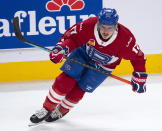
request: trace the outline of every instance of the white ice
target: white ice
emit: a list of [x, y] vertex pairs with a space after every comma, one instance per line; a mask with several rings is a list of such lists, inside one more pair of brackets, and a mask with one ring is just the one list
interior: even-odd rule
[[[28, 127], [29, 122], [29, 118], [35, 111], [40, 109], [47, 93], [48, 93], [48, 88], [52, 85], [53, 81], [52, 80], [46, 81], [21, 82], [5, 83], [0, 83], [0, 131], [162, 131], [162, 74], [153, 74], [155, 75], [150, 75], [147, 84], [147, 92], [143, 94], [139, 94], [132, 92], [130, 86], [117, 81], [111, 78], [107, 79], [94, 93], [90, 94], [87, 93], [84, 98], [68, 115], [61, 119], [53, 123], [47, 124], [42, 124], [32, 127]], [[129, 79], [131, 77], [125, 76], [122, 77]]]

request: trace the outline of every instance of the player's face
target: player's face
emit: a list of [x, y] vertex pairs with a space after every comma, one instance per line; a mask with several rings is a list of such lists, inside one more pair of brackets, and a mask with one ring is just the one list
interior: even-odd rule
[[106, 25], [100, 24], [98, 25], [99, 31], [99, 32], [101, 35], [104, 40], [105, 38], [105, 40], [110, 38], [114, 32], [116, 28], [116, 25]]

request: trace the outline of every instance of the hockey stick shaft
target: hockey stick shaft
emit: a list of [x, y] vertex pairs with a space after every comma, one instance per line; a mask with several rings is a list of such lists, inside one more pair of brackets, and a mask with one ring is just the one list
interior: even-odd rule
[[[35, 47], [48, 52], [51, 52], [51, 50], [41, 45], [35, 43], [26, 39], [22, 34], [20, 30], [19, 22], [19, 18], [17, 17], [16, 16], [13, 20], [14, 30], [16, 37], [21, 41], [26, 43], [27, 44]], [[131, 82], [125, 79], [118, 76], [113, 75], [105, 71], [100, 70], [94, 67], [87, 65], [76, 60], [71, 58], [66, 57], [65, 59], [66, 59], [72, 62], [76, 63], [85, 67], [99, 72], [108, 76], [111, 76], [113, 78], [123, 82], [131, 85]]]

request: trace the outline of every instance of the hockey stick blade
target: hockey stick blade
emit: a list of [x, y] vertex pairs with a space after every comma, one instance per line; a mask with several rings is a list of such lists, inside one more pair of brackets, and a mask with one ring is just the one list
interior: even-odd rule
[[[22, 34], [20, 30], [19, 22], [19, 18], [17, 17], [16, 16], [13, 20], [14, 30], [16, 36], [20, 41], [24, 42], [29, 45], [33, 46], [37, 48], [41, 48], [39, 49], [49, 52], [51, 52], [51, 50], [41, 45], [35, 43], [26, 39]], [[76, 60], [71, 58], [66, 57], [65, 59], [69, 60], [70, 61], [78, 64], [83, 66], [84, 67], [97, 71], [108, 76], [111, 76], [113, 78], [128, 84], [131, 85], [131, 82], [125, 79], [118, 76], [112, 75], [111, 73], [104, 71], [101, 70], [91, 66], [87, 65]]]
[[14, 31], [16, 36], [19, 40], [24, 42], [27, 41], [22, 35], [20, 31], [19, 23], [19, 19], [20, 18], [16, 17], [13, 19]]
[[51, 50], [43, 46], [37, 44], [33, 42], [26, 39], [22, 34], [20, 30], [19, 22], [19, 18], [17, 17], [16, 16], [13, 20], [13, 25], [15, 34], [17, 38], [21, 41], [26, 43], [31, 46], [33, 46], [37, 48], [39, 48], [48, 52], [52, 51]]

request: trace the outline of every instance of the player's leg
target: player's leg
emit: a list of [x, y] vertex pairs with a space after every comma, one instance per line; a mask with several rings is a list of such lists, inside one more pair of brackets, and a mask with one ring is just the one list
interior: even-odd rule
[[63, 100], [56, 108], [46, 120], [48, 122], [50, 122], [55, 121], [61, 118], [69, 112], [72, 108], [76, 106], [77, 103], [78, 105], [78, 103], [83, 97], [85, 93], [85, 91], [83, 91], [77, 84], [66, 96], [64, 100], [63, 98]]
[[[60, 76], [56, 78], [56, 82], [55, 82], [53, 87], [51, 88], [47, 97], [44, 103], [44, 108], [48, 109], [49, 110], [53, 110], [56, 106], [63, 98], [63, 97], [67, 95], [76, 84], [79, 79], [80, 81], [80, 78], [85, 70], [87, 70], [84, 67], [73, 62], [71, 62], [67, 60], [63, 65], [61, 68], [61, 69], [63, 72]], [[78, 48], [74, 52], [73, 51], [69, 57], [79, 61], [83, 63], [86, 63], [87, 61], [87, 57], [86, 59], [82, 48]]]
[[[43, 110], [31, 116], [30, 120], [34, 123], [37, 123], [47, 118], [51, 112], [51, 111], [55, 109], [55, 108], [61, 101], [70, 90], [76, 85], [76, 81], [80, 80], [81, 75], [82, 75], [85, 70], [86, 69], [82, 66], [75, 63], [71, 62], [67, 60], [61, 68], [64, 73], [63, 73], [58, 77], [57, 77], [55, 82], [53, 86], [51, 87], [48, 95], [47, 96], [45, 101], [43, 105]], [[82, 48], [78, 48], [68, 57], [70, 57], [79, 61], [83, 63], [87, 64], [87, 59], [89, 58], [86, 58], [85, 53]], [[38, 116], [40, 115], [38, 114], [44, 114], [42, 115]]]
[[56, 79], [54, 83], [50, 89], [49, 88], [49, 92], [44, 102], [43, 107], [42, 109], [34, 114], [30, 117], [31, 122], [36, 123], [37, 123], [47, 118], [50, 114], [55, 108], [64, 98], [67, 93], [70, 92], [73, 87], [75, 87], [76, 83], [76, 80], [75, 80], [66, 74], [64, 73], [63, 73], [59, 75]]
[[81, 76], [80, 75], [80, 80], [78, 80], [76, 86], [68, 93], [63, 101], [59, 105], [46, 120], [47, 121], [49, 122], [58, 120], [59, 119], [69, 112], [69, 110], [75, 106], [82, 98], [86, 91], [87, 92], [92, 92], [108, 77], [105, 75], [90, 69], [85, 69]]
[[69, 93], [74, 86], [75, 88], [76, 82], [76, 80], [75, 80], [68, 75], [63, 72], [63, 73], [60, 74], [56, 79], [53, 85], [50, 89], [48, 94], [43, 105], [43, 107], [49, 110], [54, 110], [54, 109], [56, 106], [58, 104], [64, 99], [65, 95]]

